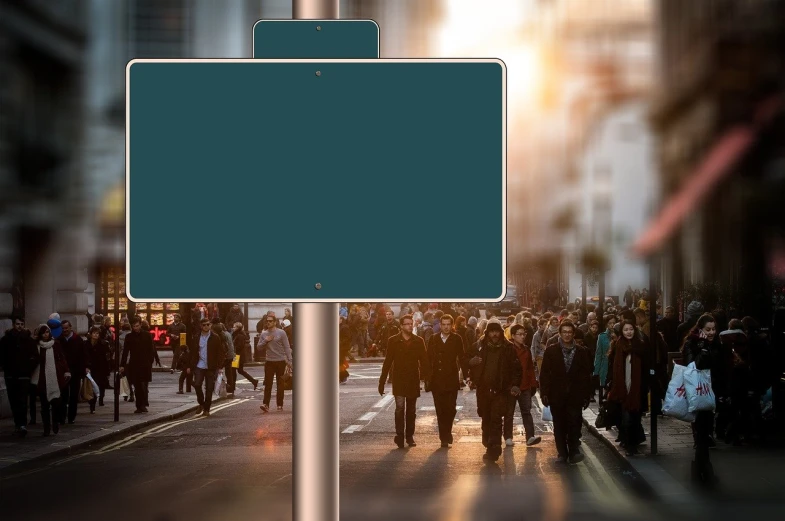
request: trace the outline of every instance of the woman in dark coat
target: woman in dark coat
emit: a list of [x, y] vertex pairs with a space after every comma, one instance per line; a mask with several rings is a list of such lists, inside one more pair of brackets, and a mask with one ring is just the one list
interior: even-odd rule
[[50, 328], [43, 323], [38, 329], [36, 335], [39, 354], [38, 366], [34, 369], [31, 379], [31, 385], [35, 385], [41, 402], [42, 410], [43, 436], [50, 436], [50, 426], [56, 435], [59, 430], [59, 405], [62, 389], [69, 383], [71, 376], [64, 353], [57, 339], [53, 339]]
[[[717, 333], [715, 319], [710, 314], [704, 314], [698, 320], [685, 340], [682, 349], [684, 364], [686, 366], [693, 362], [698, 370], [711, 369], [712, 380], [711, 385], [715, 396], [723, 396], [722, 383], [722, 364], [721, 355], [722, 347]], [[709, 449], [714, 443], [711, 436], [714, 424], [714, 411], [697, 411], [695, 420], [692, 424], [695, 442], [695, 459], [692, 464], [692, 479], [706, 485], [710, 485], [715, 482], [715, 478], [712, 465], [709, 457]]]
[[625, 320], [622, 324], [622, 336], [615, 342], [613, 364], [610, 368], [612, 374], [610, 391], [608, 395], [608, 400], [619, 404], [622, 412], [622, 422], [620, 430], [621, 447], [625, 447], [628, 457], [638, 453], [637, 446], [641, 440], [639, 434], [642, 429], [641, 421], [642, 399], [642, 381], [644, 377], [644, 360], [645, 346], [637, 333], [635, 323]]
[[102, 333], [101, 328], [97, 326], [92, 326], [89, 331], [87, 346], [88, 362], [87, 370], [99, 388], [100, 392], [98, 397], [94, 396], [89, 402], [91, 415], [95, 411], [96, 401], [98, 401], [99, 406], [104, 406], [104, 402], [105, 392], [109, 384], [110, 364], [111, 353], [109, 345], [102, 337]]

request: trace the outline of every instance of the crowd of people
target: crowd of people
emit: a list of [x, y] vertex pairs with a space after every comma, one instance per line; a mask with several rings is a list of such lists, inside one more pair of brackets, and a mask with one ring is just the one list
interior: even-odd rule
[[675, 308], [655, 303], [658, 321], [651, 327], [649, 307], [652, 303], [647, 291], [636, 292], [630, 288], [623, 303], [612, 303], [599, 317], [595, 306], [569, 303], [562, 309], [552, 306], [542, 310], [525, 309], [516, 315], [499, 318], [488, 312], [484, 319], [475, 304], [402, 304], [398, 317], [388, 305], [356, 305], [341, 308], [339, 378], [345, 384], [350, 362], [357, 356], [385, 356], [378, 392], [384, 395], [386, 383], [391, 383], [396, 402], [394, 443], [415, 446], [414, 435], [416, 400], [422, 391], [433, 393], [442, 447], [449, 448], [458, 390], [467, 385], [477, 392], [478, 412], [481, 419], [487, 460], [498, 460], [502, 445], [512, 446], [512, 420], [516, 405], [521, 411], [528, 446], [538, 442], [531, 420], [531, 399], [537, 391], [544, 406], [550, 406], [559, 461], [576, 463], [584, 459], [580, 452], [581, 409], [596, 401], [614, 419], [605, 427], [618, 429], [617, 441], [630, 457], [639, 453], [638, 447], [647, 440], [641, 423], [653, 403], [661, 403], [668, 386], [673, 362], [685, 365], [695, 362], [697, 369], [711, 369], [711, 384], [716, 397], [716, 411], [699, 413], [693, 425], [695, 453], [692, 477], [705, 484], [715, 480], [707, 450], [719, 439], [733, 445], [764, 440], [774, 424], [773, 396], [781, 392], [783, 324], [776, 325], [773, 336], [752, 317], [731, 317], [721, 308], [707, 313], [698, 300], [687, 304], [682, 322], [678, 320]]
[[[53, 313], [45, 323], [29, 330], [22, 316], [13, 317], [12, 326], [0, 340], [0, 359], [15, 427], [14, 435], [25, 437], [29, 426], [38, 424], [37, 408], [40, 404], [43, 437], [57, 434], [62, 426], [76, 423], [82, 387], [88, 379], [97, 391], [86, 403], [90, 414], [105, 405], [106, 390], [121, 384], [123, 400], [135, 404], [135, 414], [149, 413], [149, 384], [152, 380], [153, 365], [162, 366], [148, 323], [139, 316], [123, 317], [118, 331], [113, 327], [111, 317], [91, 314], [88, 332], [83, 336], [76, 333], [71, 322]], [[292, 361], [292, 314], [288, 307], [282, 320], [271, 310], [257, 323], [258, 341], [252, 352], [250, 337], [243, 327], [244, 317], [235, 304], [224, 319], [210, 315], [208, 308], [196, 305], [190, 318], [199, 328], [188, 328], [178, 313], [166, 330], [174, 353], [170, 373], [179, 372], [177, 395], [195, 392], [198, 405], [197, 415], [209, 416], [217, 382], [224, 381], [227, 398], [234, 397], [238, 374], [247, 379], [256, 391], [260, 382], [245, 370], [245, 365], [257, 357], [265, 360], [264, 395], [261, 412], [269, 412], [273, 382], [277, 384], [276, 402], [279, 411], [283, 409], [285, 376], [291, 377]]]

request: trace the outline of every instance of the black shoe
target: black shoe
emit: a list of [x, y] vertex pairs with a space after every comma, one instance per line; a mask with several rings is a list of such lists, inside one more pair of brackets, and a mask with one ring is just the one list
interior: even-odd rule
[[265, 404], [264, 404], [260, 406], [260, 409], [263, 411], [261, 412], [268, 413], [269, 411], [269, 406]]
[[181, 390], [180, 390], [175, 393], [181, 395], [185, 393]]
[[408, 438], [406, 441], [407, 445], [410, 447], [416, 447], [417, 444], [416, 443], [413, 438]]
[[399, 448], [401, 449], [404, 448], [404, 444], [403, 437], [401, 436], [395, 436], [394, 439], [394, 441], [398, 447]]
[[449, 444], [447, 442], [443, 441], [441, 443], [441, 448], [449, 448]]
[[258, 380], [257, 380], [253, 382], [254, 389], [252, 390], [256, 391], [257, 389], [258, 384]]
[[130, 402], [135, 402], [135, 398], [133, 397], [131, 397], [127, 400]]
[[199, 406], [196, 412], [195, 416], [201, 416], [204, 410], [202, 406]]
[[568, 460], [566, 456], [559, 455], [558, 457], [554, 459], [554, 463], [561, 464], [566, 464]]
[[105, 405], [103, 399], [99, 399], [99, 404], [97, 405], [102, 406], [104, 406]]
[[56, 434], [59, 432], [59, 424], [56, 422], [54, 422], [52, 426], [52, 429], [55, 435]]
[[25, 426], [21, 426], [19, 429], [19, 433], [20, 437], [24, 438], [27, 434], [28, 432]]
[[124, 402], [125, 401], [127, 402], [129, 398], [127, 397], [129, 396], [125, 396], [124, 398]]
[[572, 464], [576, 464], [581, 462], [585, 459], [584, 455], [578, 452], [573, 454], [569, 457], [569, 462]]
[[714, 438], [713, 437], [709, 437], [708, 446], [710, 448], [715, 448], [716, 446], [716, 442]]
[[488, 452], [486, 452], [483, 456], [483, 460], [488, 461], [495, 462], [499, 459], [499, 454]]

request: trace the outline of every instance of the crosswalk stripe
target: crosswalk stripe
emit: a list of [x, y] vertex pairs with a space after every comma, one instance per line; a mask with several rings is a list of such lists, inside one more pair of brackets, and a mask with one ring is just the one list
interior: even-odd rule
[[368, 412], [358, 419], [358, 421], [369, 421], [373, 419], [378, 413], [378, 411], [374, 412]]
[[348, 434], [356, 432], [362, 430], [363, 425], [351, 425], [343, 431], [342, 430], [342, 434]]
[[375, 404], [372, 408], [382, 408], [386, 406], [388, 404], [394, 401], [394, 395], [390, 394], [387, 394]]

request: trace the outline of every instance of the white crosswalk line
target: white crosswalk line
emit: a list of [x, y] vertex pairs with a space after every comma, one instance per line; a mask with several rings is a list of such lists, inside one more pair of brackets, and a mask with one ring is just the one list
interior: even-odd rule
[[342, 434], [348, 434], [356, 432], [362, 430], [363, 426], [361, 425], [351, 425], [343, 431], [342, 430]]
[[366, 421], [366, 422], [371, 420], [378, 414], [378, 410], [377, 412], [369, 412], [363, 415], [362, 417], [358, 418], [358, 421]]
[[387, 394], [372, 407], [373, 408], [382, 408], [386, 406], [388, 404], [394, 401], [394, 395], [390, 394]]

